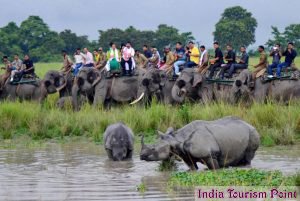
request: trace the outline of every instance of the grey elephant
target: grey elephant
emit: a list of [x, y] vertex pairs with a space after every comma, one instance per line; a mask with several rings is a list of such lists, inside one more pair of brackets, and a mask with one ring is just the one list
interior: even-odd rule
[[166, 104], [170, 104], [174, 103], [171, 93], [172, 88], [175, 82], [174, 80], [169, 79], [165, 71], [160, 70], [155, 68], [148, 68], [143, 74], [139, 81], [137, 96], [137, 99], [130, 104], [134, 104], [140, 101], [144, 103], [145, 104], [149, 104], [153, 98], [154, 97], [156, 97], [159, 102]]
[[172, 97], [174, 101], [178, 103], [182, 103], [186, 100], [199, 101], [203, 103], [208, 103], [212, 101], [224, 101], [226, 102], [231, 100], [231, 96], [230, 92], [233, 85], [225, 81], [221, 82], [213, 82], [206, 79], [205, 75], [200, 74], [196, 69], [189, 68], [183, 70], [177, 80], [172, 89]]
[[173, 86], [171, 92], [173, 100], [177, 103], [182, 103], [186, 100], [198, 101], [199, 100], [205, 103], [209, 102], [213, 100], [213, 85], [207, 82], [204, 75], [201, 74], [196, 72], [194, 68], [190, 68], [182, 70], [180, 75]]
[[128, 127], [123, 123], [119, 122], [108, 126], [105, 131], [104, 136], [104, 141], [105, 149], [109, 158], [115, 161], [119, 161], [132, 158], [132, 156], [134, 148], [134, 135], [131, 129]]
[[239, 118], [233, 117], [226, 117], [221, 119], [213, 121], [204, 121], [198, 120], [190, 123], [178, 130], [174, 131], [173, 128], [169, 128], [165, 134], [160, 132], [160, 139], [158, 143], [154, 145], [147, 145], [142, 142], [142, 147], [140, 155], [141, 160], [152, 161], [167, 160], [174, 155], [179, 157], [193, 170], [198, 169], [197, 162], [204, 164], [210, 169], [217, 169], [222, 167], [246, 165], [250, 164], [260, 143], [259, 135], [255, 128]]
[[5, 87], [4, 85], [1, 92], [1, 98], [4, 99], [12, 100], [13, 101], [17, 99], [24, 100], [34, 100], [40, 102], [44, 101], [48, 94], [52, 94], [58, 92], [67, 93], [66, 90], [67, 80], [66, 82], [65, 78], [57, 71], [52, 70], [47, 72], [42, 80], [37, 80], [36, 83], [11, 84], [8, 80], [5, 85]]
[[[269, 99], [278, 101], [287, 102], [293, 99], [300, 99], [300, 79], [283, 79], [265, 80], [264, 81], [262, 77], [258, 78], [254, 81], [252, 79], [251, 72], [247, 69], [242, 71], [236, 79], [233, 86], [231, 90], [231, 96], [235, 99], [231, 100], [236, 103], [237, 102], [252, 102], [254, 101], [259, 102], [263, 102]], [[296, 71], [292, 73], [299, 76], [300, 72], [299, 71]]]
[[91, 104], [95, 105], [102, 105], [108, 103], [112, 101], [119, 103], [125, 103], [136, 99], [138, 87], [138, 81], [140, 76], [142, 76], [142, 69], [136, 71], [136, 76], [113, 77], [112, 79], [106, 79], [105, 72], [104, 70], [99, 70], [92, 68], [87, 67], [83, 67], [79, 72], [74, 82], [72, 89], [72, 104], [74, 109], [78, 110], [80, 106], [78, 103], [78, 99], [79, 99], [81, 95], [85, 96]]

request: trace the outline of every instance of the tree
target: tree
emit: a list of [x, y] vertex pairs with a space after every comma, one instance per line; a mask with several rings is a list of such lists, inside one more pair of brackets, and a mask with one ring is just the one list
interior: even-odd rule
[[77, 36], [76, 33], [72, 33], [72, 31], [68, 29], [59, 33], [59, 37], [63, 40], [65, 45], [64, 46], [64, 50], [65, 50], [70, 54], [74, 53], [74, 52], [76, 49], [77, 48], [89, 47], [90, 45], [90, 43], [87, 36]]
[[133, 46], [137, 49], [141, 49], [144, 44], [148, 45], [155, 46], [160, 50], [162, 50], [164, 46], [169, 45], [173, 45], [179, 41], [184, 44], [191, 40], [195, 40], [191, 32], [179, 33], [179, 30], [171, 26], [163, 24], [158, 26], [158, 28], [155, 32], [151, 31], [138, 30], [132, 26], [131, 26], [124, 30], [113, 28], [114, 29], [109, 29], [105, 31], [99, 29], [99, 45], [105, 47], [103, 48], [108, 48], [109, 42], [115, 42], [118, 46], [122, 43], [126, 43], [127, 41], [131, 41]]
[[219, 42], [222, 45], [231, 44], [234, 49], [239, 49], [239, 47], [243, 45], [247, 47], [255, 42], [255, 32], [257, 25], [256, 18], [252, 17], [252, 13], [243, 8], [239, 6], [236, 6], [225, 9], [218, 23], [215, 25], [214, 40]]
[[29, 16], [26, 20], [22, 22], [20, 26], [20, 30], [21, 48], [24, 54], [30, 54], [32, 59], [36, 61], [40, 60], [47, 61], [51, 60], [51, 56], [56, 54], [57, 56], [61, 50], [64, 46], [64, 41], [58, 37], [60, 36], [55, 32], [50, 30], [47, 24], [38, 16]]
[[0, 52], [2, 52], [2, 54], [10, 55], [15, 54], [20, 54], [22, 51], [20, 47], [19, 28], [14, 22], [11, 22], [6, 25], [6, 26], [1, 28], [0, 31], [0, 42], [1, 40]]
[[273, 39], [269, 39], [267, 43], [265, 44], [269, 47], [273, 47], [276, 43], [280, 43], [285, 48], [288, 42], [293, 42], [295, 43], [295, 47], [300, 51], [300, 24], [292, 24], [288, 26], [287, 26], [282, 34], [277, 27], [273, 26], [272, 27], [271, 26], [272, 30]]

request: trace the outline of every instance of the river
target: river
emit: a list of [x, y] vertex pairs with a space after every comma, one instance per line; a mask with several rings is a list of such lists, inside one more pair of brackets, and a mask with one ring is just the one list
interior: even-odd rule
[[[91, 143], [72, 143], [60, 144], [50, 143], [40, 148], [30, 148], [0, 149], [0, 200], [64, 200], [151, 200], [155, 201], [172, 200], [193, 200], [193, 192], [181, 191], [171, 194], [166, 191], [166, 183], [167, 173], [157, 172], [158, 162], [148, 162], [140, 161], [137, 148], [132, 161], [118, 162], [109, 161], [102, 146]], [[292, 174], [300, 170], [300, 145], [297, 146], [265, 148], [261, 148], [252, 162], [252, 167], [261, 169], [272, 170], [280, 170], [286, 174]], [[144, 183], [146, 187], [146, 191], [142, 193], [137, 190], [137, 185]], [[187, 170], [186, 166], [180, 162], [179, 170]]]

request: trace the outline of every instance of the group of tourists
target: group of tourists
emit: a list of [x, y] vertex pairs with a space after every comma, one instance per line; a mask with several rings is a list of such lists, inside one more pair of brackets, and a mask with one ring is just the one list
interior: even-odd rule
[[[181, 42], [177, 42], [173, 53], [170, 46], [164, 47], [162, 58], [155, 46], [150, 48], [146, 45], [142, 46], [142, 51], [135, 50], [129, 41], [125, 44], [121, 44], [120, 49], [118, 49], [115, 43], [111, 42], [109, 50], [105, 53], [102, 47], [95, 49], [92, 54], [88, 48], [84, 48], [82, 53], [81, 48], [77, 48], [72, 60], [65, 50], [62, 51], [63, 61], [62, 71], [66, 73], [72, 72], [76, 77], [81, 67], [91, 67], [99, 70], [106, 69], [108, 76], [111, 76], [111, 72], [118, 72], [125, 76], [132, 76], [135, 68], [157, 68], [163, 70], [172, 75], [176, 78], [180, 75], [180, 71], [184, 68], [196, 68], [199, 73], [204, 74], [209, 71], [207, 79], [218, 79], [231, 78], [236, 71], [242, 69], [247, 69], [249, 65], [249, 56], [246, 51], [246, 47], [241, 45], [240, 49], [241, 55], [238, 60], [235, 52], [229, 43], [226, 47], [227, 53], [224, 55], [217, 41], [213, 43], [215, 55], [211, 58], [204, 45], [201, 45], [199, 49], [195, 46], [194, 42], [191, 41], [184, 47]], [[259, 46], [258, 51], [260, 55], [259, 63], [253, 66], [255, 68], [251, 76], [255, 79], [258, 73], [263, 70], [267, 71], [270, 78], [274, 77], [272, 69], [276, 69], [276, 77], [280, 77], [282, 68], [290, 67], [297, 55], [293, 42], [289, 42], [285, 51], [282, 51], [280, 44], [277, 44], [271, 49], [270, 56], [274, 57], [272, 62], [269, 66], [264, 46]], [[34, 66], [32, 61], [28, 55], [24, 55], [24, 61], [20, 60], [17, 54], [14, 57], [13, 63], [9, 61], [7, 56], [3, 56], [3, 62], [5, 66], [3, 67], [7, 72], [2, 81], [10, 78], [12, 81], [16, 75], [21, 76], [28, 74], [34, 75]], [[215, 70], [220, 69], [219, 72], [215, 78]], [[285, 61], [281, 62], [281, 56], [285, 56]]]
[[10, 62], [7, 56], [3, 56], [2, 60], [4, 65], [4, 66], [0, 68], [6, 71], [5, 72], [2, 77], [0, 85], [2, 87], [5, 83], [7, 79], [10, 79], [12, 82], [15, 76], [22, 77], [25, 75], [31, 76], [35, 76], [35, 71], [33, 61], [30, 59], [29, 55], [25, 55], [23, 61], [20, 59], [18, 54], [15, 54], [12, 62]]

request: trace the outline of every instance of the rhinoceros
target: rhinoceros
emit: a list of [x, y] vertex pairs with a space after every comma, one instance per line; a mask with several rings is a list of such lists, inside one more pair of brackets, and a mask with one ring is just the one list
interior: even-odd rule
[[123, 123], [119, 122], [108, 126], [105, 131], [104, 136], [104, 143], [107, 154], [109, 158], [115, 161], [119, 161], [128, 159], [132, 158], [132, 155], [134, 147], [134, 136], [132, 130]]
[[230, 116], [213, 121], [207, 121], [197, 120], [190, 123], [175, 132], [173, 128], [169, 128], [165, 134], [159, 131], [160, 140], [157, 144], [149, 145], [144, 144], [142, 136], [142, 147], [140, 155], [140, 160], [151, 161], [167, 160], [174, 156], [181, 158], [192, 170], [198, 169], [197, 162], [199, 162], [205, 165], [210, 169], [217, 169], [222, 167], [248, 165], [254, 157], [260, 143], [260, 138], [258, 133], [255, 128], [239, 118]]

